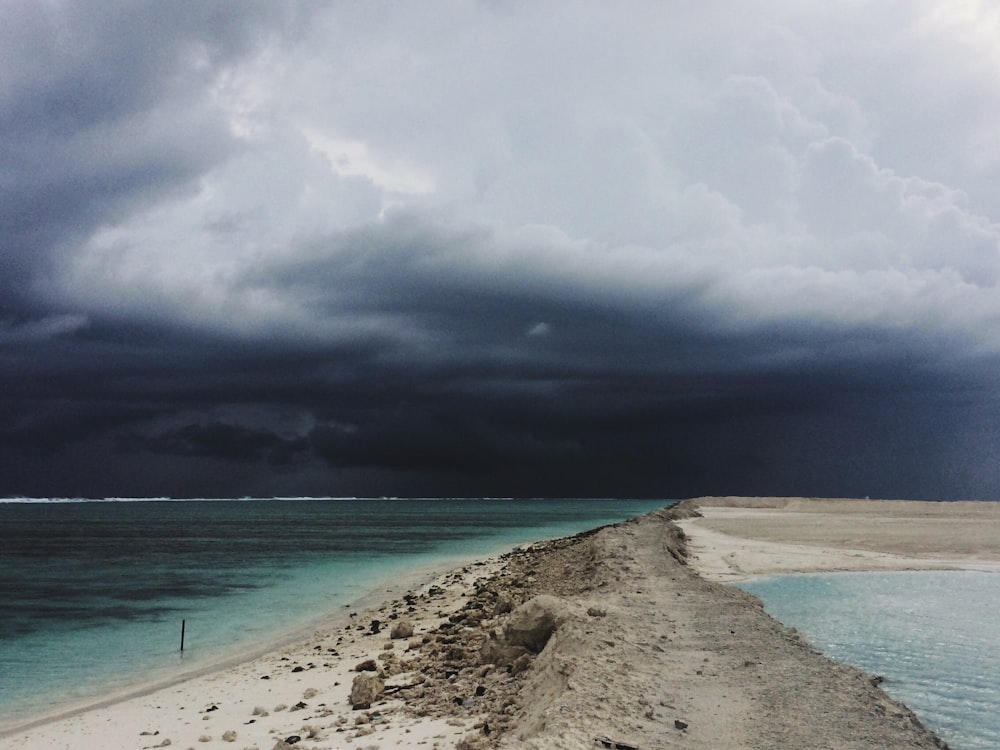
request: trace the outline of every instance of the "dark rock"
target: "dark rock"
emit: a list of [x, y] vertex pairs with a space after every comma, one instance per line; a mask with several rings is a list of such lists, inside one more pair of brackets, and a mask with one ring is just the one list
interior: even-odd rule
[[685, 730], [689, 727], [688, 723], [680, 719], [675, 719], [674, 724], [675, 728], [679, 730]]
[[376, 634], [380, 632], [381, 624], [380, 620], [376, 619], [373, 619], [370, 624], [369, 628], [371, 634]]
[[368, 659], [357, 664], [354, 671], [358, 672], [377, 671], [377, 662], [373, 659]]

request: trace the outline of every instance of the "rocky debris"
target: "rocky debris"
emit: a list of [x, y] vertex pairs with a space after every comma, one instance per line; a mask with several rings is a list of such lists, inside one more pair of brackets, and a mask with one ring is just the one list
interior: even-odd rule
[[367, 709], [381, 696], [385, 689], [384, 681], [377, 674], [361, 673], [354, 678], [350, 692], [349, 701], [353, 710]]
[[[520, 710], [518, 692], [536, 657], [525, 645], [513, 645], [507, 639], [506, 626], [516, 609], [539, 593], [553, 592], [553, 584], [562, 580], [559, 571], [551, 572], [546, 555], [576, 546], [587, 534], [537, 544], [500, 556], [505, 565], [497, 574], [476, 579], [458, 611], [438, 612], [439, 622], [426, 630], [422, 636], [410, 640], [405, 652], [398, 652], [398, 660], [382, 663], [385, 674], [416, 675], [407, 683], [385, 687], [382, 697], [393, 695], [404, 699], [403, 711], [419, 717], [430, 716], [452, 720], [468, 719], [474, 730], [458, 745], [469, 750], [495, 747], [511, 728]], [[555, 596], [534, 603], [526, 612], [542, 613], [535, 624], [515, 626], [514, 631], [535, 634], [526, 638], [541, 649], [570, 607]], [[443, 595], [443, 590], [434, 585], [421, 595], [407, 594], [397, 606], [413, 606], [418, 600], [425, 605]]]
[[377, 671], [377, 663], [375, 659], [366, 659], [355, 666], [354, 671], [358, 672]]

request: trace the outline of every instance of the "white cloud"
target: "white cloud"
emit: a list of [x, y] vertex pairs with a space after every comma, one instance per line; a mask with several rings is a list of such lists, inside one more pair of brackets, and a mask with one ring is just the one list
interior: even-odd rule
[[[471, 278], [484, 287], [497, 282], [496, 271], [540, 277], [586, 296], [604, 290], [622, 303], [708, 287], [721, 320], [823, 319], [846, 328], [880, 321], [899, 328], [928, 326], [986, 340], [982, 325], [995, 313], [991, 293], [999, 279], [996, 156], [970, 154], [968, 142], [992, 142], [1000, 128], [993, 78], [983, 73], [995, 63], [996, 13], [983, 3], [859, 3], [818, 9], [780, 0], [754, 10], [723, 2], [680, 8], [648, 3], [489, 4], [470, 2], [433, 5], [325, 5], [295, 38], [262, 42], [259, 52], [206, 77], [214, 105], [242, 146], [222, 164], [207, 164], [195, 190], [159, 199], [153, 207], [107, 222], [69, 250], [56, 294], [89, 309], [156, 310], [209, 326], [230, 326], [235, 313], [251, 327], [290, 320], [297, 326], [337, 327], [333, 320], [309, 320], [298, 300], [248, 291], [238, 281], [260, 263], [296, 262], [304, 248], [408, 214], [425, 226], [478, 228], [493, 240], [435, 258], [440, 279]], [[178, 117], [168, 138], [199, 123]], [[962, 50], [990, 58], [980, 63], [953, 59]]]

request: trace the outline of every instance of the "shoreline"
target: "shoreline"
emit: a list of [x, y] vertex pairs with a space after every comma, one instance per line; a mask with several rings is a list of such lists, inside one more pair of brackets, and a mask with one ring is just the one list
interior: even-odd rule
[[[509, 746], [547, 748], [590, 746], [597, 739], [641, 748], [710, 747], [728, 750], [764, 743], [774, 747], [814, 746], [818, 727], [832, 748], [939, 748], [944, 746], [908, 709], [882, 692], [867, 674], [820, 656], [802, 637], [769, 617], [754, 597], [718, 583], [697, 569], [706, 550], [698, 538], [714, 507], [780, 513], [818, 513], [818, 505], [753, 508], [763, 501], [703, 498], [569, 537], [522, 545], [500, 555], [463, 564], [418, 582], [412, 578], [370, 592], [358, 605], [358, 616], [334, 614], [301, 642], [283, 644], [249, 660], [57, 718], [47, 718], [0, 733], [0, 748], [94, 747], [302, 748], [359, 747], [489, 748]], [[368, 708], [352, 708], [349, 694], [357, 680], [370, 681], [375, 688]], [[513, 627], [531, 606], [548, 626]], [[856, 548], [831, 547], [846, 558], [871, 564]], [[885, 510], [866, 504], [853, 511], [870, 518]], [[413, 627], [413, 634], [390, 637], [401, 620]], [[541, 644], [518, 633], [548, 629]], [[996, 560], [962, 558], [967, 564], [997, 564]], [[366, 661], [375, 671], [356, 671]]]
[[[437, 564], [423, 565], [401, 577], [395, 574], [384, 577], [360, 597], [340, 605], [338, 610], [328, 612], [291, 628], [271, 634], [268, 639], [248, 644], [242, 652], [229, 652], [214, 658], [208, 657], [200, 664], [189, 669], [157, 677], [149, 681], [140, 681], [105, 694], [95, 694], [69, 702], [24, 720], [0, 722], [0, 743], [11, 736], [29, 731], [47, 723], [69, 719], [93, 710], [104, 709], [129, 700], [142, 698], [196, 680], [229, 671], [308, 642], [317, 632], [342, 629], [352, 621], [352, 612], [374, 610], [407, 590], [418, 590], [428, 587], [436, 580], [461, 566], [478, 562], [478, 558], [467, 556], [454, 556], [442, 560]], [[487, 564], [494, 558], [484, 558]]]

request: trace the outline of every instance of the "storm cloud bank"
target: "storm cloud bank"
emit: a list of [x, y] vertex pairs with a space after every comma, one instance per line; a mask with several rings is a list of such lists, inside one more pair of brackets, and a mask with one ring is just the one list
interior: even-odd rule
[[0, 494], [53, 495], [435, 494], [684, 496], [707, 493], [999, 498], [1000, 373], [1000, 97], [1000, 19], [986, 4], [905, 1], [818, 8], [776, 1], [749, 10], [718, 2], [675, 8], [668, 4], [452, 2], [421, 4], [6, 3], [0, 28]]

